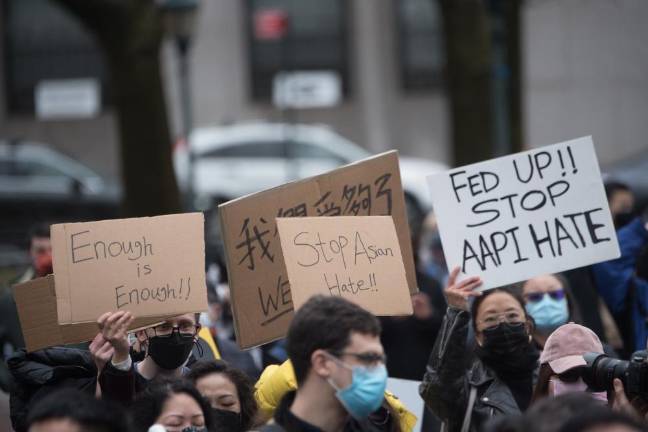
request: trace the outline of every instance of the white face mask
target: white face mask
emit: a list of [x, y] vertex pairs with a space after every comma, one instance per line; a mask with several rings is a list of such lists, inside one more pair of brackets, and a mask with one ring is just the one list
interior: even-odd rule
[[[588, 393], [588, 387], [586, 383], [580, 378], [574, 382], [565, 382], [561, 380], [557, 377], [553, 377], [549, 380], [553, 388], [553, 397], [558, 396], [563, 394], [574, 393]], [[590, 392], [593, 398], [606, 402], [607, 402], [607, 392]]]

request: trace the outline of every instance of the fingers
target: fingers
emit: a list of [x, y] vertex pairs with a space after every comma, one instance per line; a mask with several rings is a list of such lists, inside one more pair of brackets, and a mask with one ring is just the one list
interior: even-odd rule
[[448, 277], [447, 286], [448, 288], [454, 286], [456, 281], [456, 279], [461, 269], [459, 266], [454, 267]]
[[456, 289], [467, 291], [471, 291], [478, 286], [482, 284], [482, 282], [479, 276], [474, 276], [466, 278], [457, 284]]

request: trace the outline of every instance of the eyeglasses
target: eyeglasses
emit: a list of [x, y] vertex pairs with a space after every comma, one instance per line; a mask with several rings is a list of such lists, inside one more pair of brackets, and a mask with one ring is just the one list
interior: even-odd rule
[[169, 323], [164, 323], [152, 328], [156, 336], [171, 336], [175, 330], [181, 335], [194, 336], [197, 334], [201, 326], [196, 324], [190, 323], [182, 323], [178, 326], [174, 326]]
[[380, 364], [386, 364], [387, 359], [386, 355], [372, 352], [362, 353], [356, 353], [344, 351], [339, 352], [331, 352], [330, 354], [336, 357], [350, 356], [355, 358], [362, 363], [368, 366], [376, 366]]
[[559, 290], [543, 293], [542, 292], [530, 293], [525, 296], [527, 302], [535, 303], [540, 301], [544, 299], [547, 295], [556, 301], [561, 300], [565, 297], [565, 291], [561, 289]]
[[510, 311], [502, 314], [492, 315], [480, 321], [480, 323], [484, 324], [486, 328], [497, 326], [502, 320], [508, 323], [521, 323], [525, 321], [525, 316], [521, 313], [517, 311]]

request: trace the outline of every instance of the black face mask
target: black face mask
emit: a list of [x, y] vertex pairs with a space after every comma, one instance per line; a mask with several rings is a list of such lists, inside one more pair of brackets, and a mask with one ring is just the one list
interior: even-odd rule
[[241, 414], [232, 411], [220, 409], [212, 408], [212, 419], [214, 422], [215, 427], [214, 430], [225, 432], [243, 432]]
[[148, 353], [158, 366], [164, 369], [171, 370], [178, 368], [187, 360], [192, 350], [194, 342], [194, 335], [183, 335], [178, 332], [174, 331], [170, 336], [157, 336], [149, 338]]
[[538, 352], [530, 342], [525, 323], [510, 323], [502, 322], [499, 325], [483, 330], [483, 346], [477, 346], [476, 353], [485, 364], [499, 373], [508, 374], [528, 373], [535, 368], [539, 356]]
[[623, 213], [619, 213], [614, 216], [614, 221], [615, 229], [619, 229], [631, 222], [636, 216], [637, 215], [633, 212], [621, 212]]

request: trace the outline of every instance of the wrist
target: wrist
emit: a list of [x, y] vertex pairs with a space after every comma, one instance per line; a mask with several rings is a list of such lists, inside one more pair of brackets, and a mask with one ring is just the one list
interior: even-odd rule
[[121, 363], [125, 361], [129, 358], [130, 358], [130, 353], [128, 349], [127, 350], [119, 349], [116, 346], [115, 349], [112, 359], [112, 363]]

